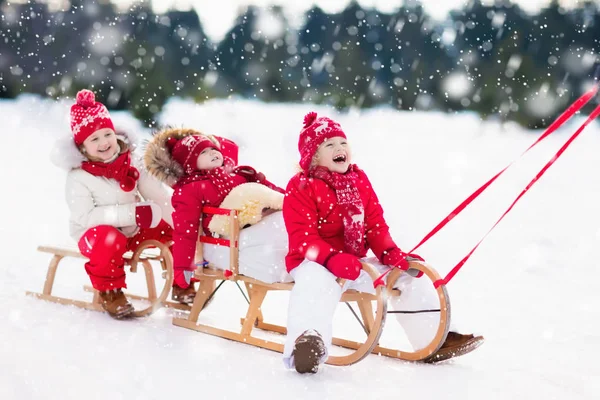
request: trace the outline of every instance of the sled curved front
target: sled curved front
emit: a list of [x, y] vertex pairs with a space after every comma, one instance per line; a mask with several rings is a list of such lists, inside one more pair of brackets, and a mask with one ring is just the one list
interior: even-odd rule
[[[127, 298], [135, 300], [140, 300], [150, 303], [147, 307], [135, 311], [134, 316], [140, 317], [149, 315], [162, 306], [171, 306], [166, 300], [171, 288], [173, 277], [173, 259], [168, 246], [154, 240], [148, 240], [141, 243], [135, 253], [127, 253], [123, 256], [126, 262], [131, 268], [131, 272], [137, 272], [137, 268], [140, 263], [144, 270], [148, 295], [143, 296], [126, 293]], [[73, 258], [88, 259], [78, 251], [65, 248], [46, 246], [39, 246], [37, 251], [48, 253], [53, 255], [49, 265], [42, 293], [26, 291], [26, 294], [40, 299], [65, 305], [71, 305], [90, 310], [104, 312], [97, 291], [88, 285], [83, 286], [84, 291], [93, 293], [92, 302], [61, 297], [52, 294], [56, 273], [62, 260], [66, 258]], [[160, 295], [156, 294], [156, 283], [151, 261], [159, 261], [161, 265], [163, 284]], [[155, 247], [161, 250], [159, 254], [150, 253], [145, 250]]]
[[149, 306], [143, 309], [136, 309], [133, 315], [136, 317], [143, 317], [151, 314], [164, 305], [172, 287], [173, 279], [173, 260], [171, 252], [168, 246], [156, 240], [146, 240], [140, 244], [132, 256], [130, 263], [132, 272], [135, 272], [138, 263], [143, 253], [146, 249], [154, 247], [160, 249], [160, 254], [157, 260], [161, 263], [162, 273], [162, 277], [164, 281], [160, 295], [156, 296], [154, 276], [151, 265], [147, 259], [141, 259], [143, 265], [149, 293], [148, 294]]
[[[418, 270], [423, 273], [421, 277], [413, 279], [426, 279], [431, 282], [431, 290], [436, 292], [439, 303], [439, 310], [425, 310], [428, 312], [434, 312], [439, 315], [437, 328], [433, 337], [425, 347], [414, 350], [403, 350], [380, 346], [375, 346], [373, 353], [409, 361], [422, 361], [437, 351], [441, 347], [445, 340], [449, 330], [451, 317], [451, 308], [448, 294], [445, 285], [441, 285], [435, 289], [434, 282], [442, 279], [436, 270], [424, 263], [416, 261], [410, 261], [409, 266], [412, 271]], [[390, 298], [398, 291], [394, 288], [399, 278], [406, 272], [399, 269], [394, 269], [389, 275], [387, 279], [386, 288]], [[403, 296], [400, 292], [399, 296]]]

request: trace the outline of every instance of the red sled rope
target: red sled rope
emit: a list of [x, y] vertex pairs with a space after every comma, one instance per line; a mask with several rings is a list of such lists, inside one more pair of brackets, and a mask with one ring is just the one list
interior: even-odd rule
[[[579, 98], [560, 115], [532, 145], [528, 148], [518, 157], [475, 191], [433, 228], [409, 253], [412, 253], [436, 234], [449, 222], [458, 215], [472, 202], [480, 195], [500, 176], [511, 166], [528, 152], [560, 127], [595, 96], [600, 86], [596, 85], [594, 87]], [[568, 140], [551, 160], [547, 163], [518, 196], [492, 227], [463, 259], [442, 279], [433, 283], [436, 288], [443, 284], [447, 284], [463, 266], [483, 241], [506, 215], [511, 211], [514, 206], [522, 197], [537, 181], [562, 154], [587, 126], [592, 121], [600, 114], [600, 106], [597, 106], [586, 120]], [[390, 268], [374, 281], [374, 287], [384, 284], [383, 278], [394, 268]]]

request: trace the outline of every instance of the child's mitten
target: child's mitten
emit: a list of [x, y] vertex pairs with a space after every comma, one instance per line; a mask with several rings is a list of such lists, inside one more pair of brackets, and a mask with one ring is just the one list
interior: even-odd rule
[[382, 259], [382, 263], [389, 266], [399, 268], [405, 271], [409, 269], [409, 264], [407, 258], [412, 258], [421, 261], [425, 260], [417, 254], [412, 254], [406, 253], [402, 251], [397, 247], [390, 250], [385, 251]]
[[362, 266], [358, 258], [357, 257], [347, 253], [339, 253], [334, 255], [327, 260], [325, 264], [326, 268], [336, 276], [344, 279], [355, 280], [359, 276]]
[[162, 213], [160, 207], [156, 203], [149, 201], [137, 203], [135, 211], [136, 215], [136, 225], [142, 228], [153, 228], [157, 226], [160, 222], [162, 217]]

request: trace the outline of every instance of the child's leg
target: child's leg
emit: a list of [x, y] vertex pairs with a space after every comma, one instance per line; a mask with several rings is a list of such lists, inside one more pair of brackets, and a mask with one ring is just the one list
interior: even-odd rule
[[128, 250], [135, 251], [139, 245], [141, 243], [146, 240], [156, 240], [162, 243], [166, 243], [172, 241], [172, 228], [162, 219], [159, 224], [155, 228], [150, 228], [140, 229], [138, 233], [132, 237], [128, 239], [127, 248]]
[[[390, 298], [389, 303], [392, 310], [400, 311], [439, 310], [440, 306], [438, 297], [432, 282], [427, 277], [419, 278], [415, 278], [404, 272], [393, 287], [401, 291], [401, 296]], [[409, 341], [415, 350], [421, 349], [427, 346], [435, 336], [439, 323], [439, 312], [424, 312], [422, 313], [395, 313], [396, 318], [402, 327]], [[364, 260], [381, 272], [384, 272], [388, 267], [381, 264], [374, 257]], [[372, 282], [370, 288], [366, 286], [355, 289], [365, 291], [372, 290]]]
[[[341, 289], [334, 275], [321, 265], [311, 261], [306, 260], [293, 270], [291, 274], [295, 282], [290, 294], [287, 324], [287, 335], [284, 350], [284, 362], [288, 368], [293, 368], [292, 354], [295, 340], [307, 330], [312, 329], [321, 334], [327, 350], [331, 347], [333, 317], [342, 293]], [[327, 358], [327, 351], [323, 361]]]
[[291, 277], [287, 272], [285, 265], [285, 257], [288, 252], [288, 238], [283, 219], [283, 212], [276, 212], [265, 217], [259, 222], [251, 227], [242, 230], [240, 234], [239, 249], [240, 247], [239, 268], [240, 273], [268, 283], [279, 282], [287, 282], [291, 281]]
[[[265, 217], [255, 225], [241, 230], [239, 240], [239, 273], [267, 283], [282, 282], [289, 282], [293, 279], [287, 272], [285, 265], [285, 257], [288, 252], [288, 238], [283, 221], [282, 212], [276, 212]], [[230, 252], [228, 247], [206, 244], [203, 247], [203, 258], [215, 267], [222, 270], [230, 268]]]
[[118, 230], [111, 226], [105, 225], [101, 225], [87, 230], [79, 241], [78, 246], [82, 254], [90, 259], [85, 265], [85, 267], [94, 288], [100, 291], [106, 291], [114, 289], [126, 288], [123, 254], [127, 251], [127, 238]]
[[[409, 311], [440, 310], [440, 305], [439, 300], [433, 284], [431, 280], [426, 278], [414, 278], [405, 273], [401, 275], [394, 287], [401, 291], [401, 295], [390, 299], [390, 305], [393, 310], [398, 311]], [[396, 318], [404, 330], [410, 343], [415, 351], [426, 347], [435, 336], [439, 325], [439, 312], [424, 312], [410, 314], [396, 313]]]

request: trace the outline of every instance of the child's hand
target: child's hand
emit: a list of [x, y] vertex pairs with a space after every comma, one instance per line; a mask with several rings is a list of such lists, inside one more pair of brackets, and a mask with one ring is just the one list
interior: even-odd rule
[[357, 257], [347, 253], [339, 253], [332, 256], [326, 263], [325, 267], [337, 277], [345, 279], [354, 280], [358, 277], [362, 269], [362, 265]]
[[135, 211], [136, 215], [136, 225], [142, 228], [153, 228], [157, 226], [160, 222], [162, 217], [162, 212], [159, 206], [156, 203], [149, 201], [137, 203]]
[[401, 269], [405, 271], [409, 269], [409, 263], [407, 258], [412, 258], [420, 261], [424, 261], [424, 259], [418, 255], [410, 253], [406, 253], [402, 251], [398, 248], [393, 248], [395, 249], [390, 250], [384, 255], [382, 260], [384, 264], [392, 267], [396, 267]]
[[239, 166], [234, 169], [234, 173], [243, 176], [248, 182], [252, 182], [263, 183], [266, 179], [263, 173], [257, 171], [253, 168], [249, 166]]

